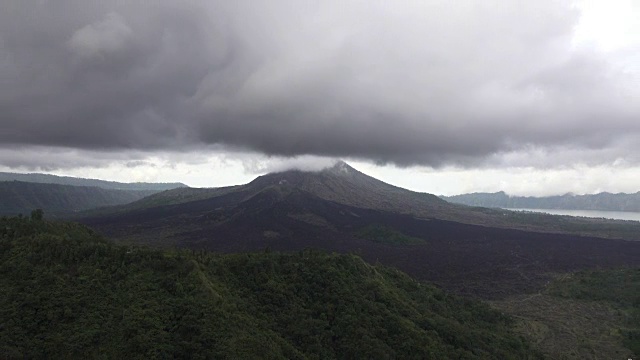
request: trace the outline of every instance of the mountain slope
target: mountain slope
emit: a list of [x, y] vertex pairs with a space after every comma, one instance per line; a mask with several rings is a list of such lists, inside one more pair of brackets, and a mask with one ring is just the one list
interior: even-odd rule
[[356, 256], [328, 254], [312, 251], [289, 254], [265, 253], [226, 255], [198, 252], [162, 252], [139, 248], [118, 246], [101, 239], [88, 229], [74, 224], [33, 221], [23, 218], [1, 218], [0, 224], [0, 309], [0, 357], [5, 358], [281, 358], [295, 359], [396, 358], [532, 359], [539, 357], [523, 340], [512, 333], [512, 320], [482, 303], [448, 294], [429, 285], [419, 283], [397, 270], [368, 265]]
[[640, 353], [640, 267], [609, 270], [598, 269], [584, 272], [564, 274], [551, 281], [546, 289], [535, 295], [520, 295], [497, 302], [492, 302], [493, 306], [517, 317], [518, 321], [517, 330], [550, 359], [637, 359]]
[[117, 190], [94, 187], [72, 186], [64, 185], [12, 181], [8, 182], [0, 182], [0, 215], [7, 215], [28, 214], [34, 209], [42, 209], [49, 215], [53, 214], [57, 215], [76, 212], [93, 208], [117, 205], [136, 201], [154, 193], [152, 190]]
[[567, 194], [559, 196], [541, 197], [532, 197], [510, 196], [503, 192], [495, 193], [476, 193], [451, 196], [442, 198], [450, 202], [474, 206], [505, 208], [553, 209], [580, 210], [623, 211], [632, 211], [636, 212], [640, 211], [640, 192], [633, 194], [627, 194], [623, 193], [613, 194], [604, 192], [590, 195], [579, 195]]
[[183, 187], [187, 185], [180, 183], [146, 183], [142, 182], [132, 183], [125, 183], [93, 179], [51, 175], [49, 174], [31, 173], [27, 174], [17, 173], [0, 172], [0, 182], [11, 181], [20, 181], [24, 182], [54, 184], [77, 186], [94, 187], [98, 187], [106, 189], [125, 190], [135, 190], [139, 191], [143, 190], [160, 191]]
[[245, 186], [249, 189], [261, 189], [268, 186], [279, 185], [285, 185], [305, 191], [324, 199], [355, 207], [383, 210], [401, 213], [421, 215], [427, 217], [433, 216], [454, 207], [431, 194], [415, 192], [391, 185], [364, 174], [353, 168], [344, 162], [340, 161], [330, 168], [317, 172], [289, 171], [281, 173], [274, 173], [261, 176]]
[[394, 266], [418, 278], [431, 281], [456, 292], [484, 297], [499, 297], [513, 293], [535, 291], [549, 279], [549, 273], [600, 267], [640, 264], [640, 242], [587, 238], [558, 234], [544, 234], [466, 224], [436, 219], [423, 219], [407, 214], [355, 207], [327, 200], [287, 183], [269, 185], [254, 194], [249, 191], [235, 191], [211, 198], [185, 203], [149, 208], [106, 216], [81, 219], [85, 223], [118, 241], [158, 246], [204, 249], [225, 252], [261, 251], [267, 248], [280, 251], [298, 251], [307, 248], [317, 248], [344, 253], [356, 253], [371, 262]]
[[140, 213], [148, 209], [150, 213], [158, 213], [153, 208], [163, 208], [181, 204], [192, 204], [179, 208], [185, 211], [192, 205], [198, 208], [205, 206], [208, 199], [231, 196], [234, 200], [227, 206], [233, 206], [267, 188], [275, 186], [295, 188], [309, 193], [322, 199], [354, 207], [386, 211], [413, 216], [424, 219], [436, 219], [453, 221], [461, 223], [548, 233], [564, 233], [577, 235], [640, 240], [640, 223], [618, 220], [592, 219], [542, 214], [528, 214], [498, 209], [482, 208], [450, 203], [430, 194], [411, 191], [388, 184], [360, 172], [343, 162], [338, 162], [335, 166], [316, 172], [307, 172], [295, 170], [264, 175], [247, 184], [222, 188], [206, 189], [176, 189], [163, 192], [133, 203], [83, 214], [86, 217], [111, 216], [115, 214]]
[[391, 185], [364, 174], [353, 168], [344, 162], [340, 161], [335, 166], [316, 172], [293, 170], [259, 176], [248, 184], [218, 188], [182, 188], [165, 191], [128, 205], [106, 209], [100, 214], [109, 214], [137, 210], [159, 206], [167, 206], [197, 201], [233, 193], [240, 193], [245, 195], [238, 199], [245, 199], [271, 186], [285, 186], [302, 190], [324, 199], [351, 206], [427, 216], [443, 213], [443, 209], [449, 209], [455, 207], [431, 194], [414, 192]]
[[208, 199], [234, 192], [240, 190], [241, 186], [228, 186], [230, 187], [212, 188], [193, 188], [187, 187], [158, 192], [133, 202], [125, 204], [83, 212], [78, 216], [83, 217], [110, 216], [116, 214], [131, 212], [135, 212], [156, 207], [168, 206]]

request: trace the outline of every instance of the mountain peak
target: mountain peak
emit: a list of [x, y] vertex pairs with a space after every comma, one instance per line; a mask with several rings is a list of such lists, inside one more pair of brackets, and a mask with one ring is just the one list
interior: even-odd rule
[[356, 170], [345, 162], [341, 160], [339, 160], [331, 167], [324, 169], [325, 172], [327, 172], [335, 174], [348, 174], [353, 173], [358, 171]]
[[352, 167], [344, 161], [337, 161], [334, 165], [319, 171], [311, 171], [293, 170], [263, 175], [243, 187], [253, 194], [269, 187], [279, 187], [296, 188], [302, 191], [316, 196], [322, 199], [357, 207], [391, 211], [403, 213], [416, 213], [414, 209], [421, 208], [419, 215], [428, 217], [435, 208], [449, 207], [449, 204], [433, 195], [424, 193], [417, 193], [391, 185], [361, 172]]
[[341, 176], [348, 175], [362, 174], [341, 159], [332, 165], [321, 169], [312, 170], [301, 168], [292, 168], [287, 170], [271, 172], [267, 174], [258, 177], [251, 183], [259, 182], [263, 184], [267, 181], [274, 185], [295, 185], [305, 180], [321, 177], [332, 177], [337, 175]]

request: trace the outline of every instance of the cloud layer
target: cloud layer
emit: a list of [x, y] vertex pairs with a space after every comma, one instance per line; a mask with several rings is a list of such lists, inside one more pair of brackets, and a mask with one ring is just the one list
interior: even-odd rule
[[360, 1], [198, 1], [55, 1], [11, 1], [0, 14], [0, 147], [5, 149], [50, 147], [119, 153], [125, 151], [186, 151], [217, 146], [283, 156], [309, 155], [358, 158], [403, 165], [458, 166], [511, 165], [527, 161], [527, 154], [564, 154], [550, 160], [536, 159], [536, 168], [583, 162], [608, 163], [622, 159], [636, 163], [628, 154], [638, 150], [640, 104], [636, 78], [623, 71], [612, 59], [589, 48], [574, 45], [573, 33], [581, 13], [568, 2], [544, 0], [534, 2], [445, 0], [384, 2]]

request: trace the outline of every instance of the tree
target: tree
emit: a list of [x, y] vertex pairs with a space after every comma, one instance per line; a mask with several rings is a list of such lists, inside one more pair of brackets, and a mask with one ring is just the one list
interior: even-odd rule
[[38, 221], [42, 221], [43, 219], [44, 213], [42, 209], [36, 209], [31, 212], [31, 220]]

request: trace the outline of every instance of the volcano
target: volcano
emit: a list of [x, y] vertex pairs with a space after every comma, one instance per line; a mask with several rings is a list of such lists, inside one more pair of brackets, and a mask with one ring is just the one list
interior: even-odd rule
[[[337, 252], [358, 254], [368, 261], [396, 267], [420, 279], [428, 280], [461, 294], [490, 298], [537, 290], [548, 280], [551, 273], [590, 268], [640, 264], [640, 242], [578, 235], [535, 226], [531, 220], [518, 223], [512, 219], [519, 217], [508, 212], [451, 204], [431, 194], [413, 192], [383, 182], [360, 172], [344, 162], [338, 162], [332, 167], [316, 172], [294, 170], [260, 176], [248, 184], [216, 189], [178, 189], [162, 192], [123, 207], [117, 207], [101, 215], [95, 215], [79, 220], [116, 240], [136, 244], [201, 249], [223, 252], [279, 251], [288, 252], [314, 248]], [[581, 224], [579, 218], [571, 224]], [[527, 227], [537, 231], [524, 231]]]

